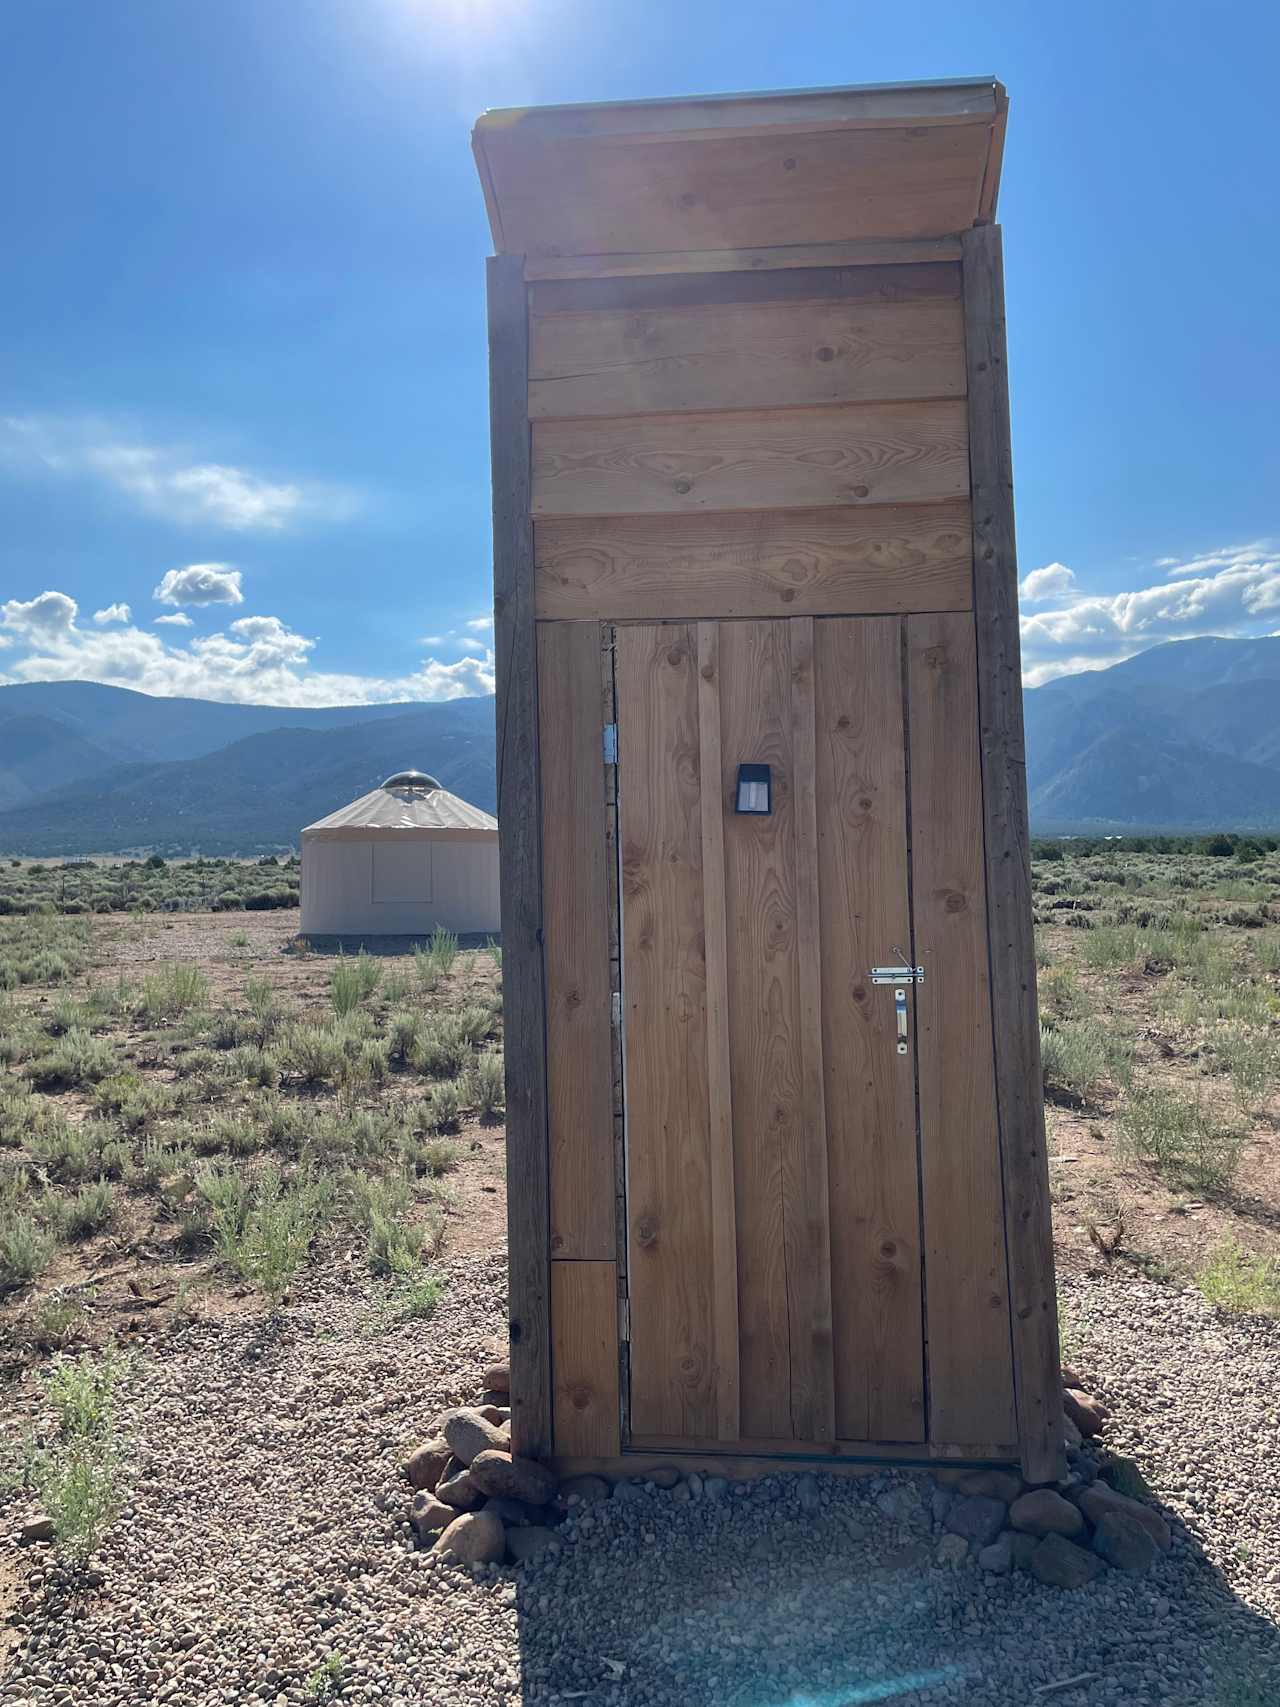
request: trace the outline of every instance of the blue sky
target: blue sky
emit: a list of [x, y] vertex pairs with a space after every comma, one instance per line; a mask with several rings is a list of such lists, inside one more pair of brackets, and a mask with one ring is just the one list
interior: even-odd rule
[[1013, 101], [1000, 208], [1006, 247], [1027, 679], [1102, 663], [1180, 634], [1280, 631], [1280, 358], [1274, 70], [1280, 59], [1280, 12], [1272, 5], [1107, 4], [889, 5], [687, 0], [236, 0], [9, 0], [0, 13], [0, 126], [8, 172], [0, 200], [7, 259], [0, 281], [6, 352], [0, 379], [0, 679], [82, 676], [152, 691], [303, 705], [480, 692], [491, 686], [487, 402], [482, 264], [490, 243], [469, 147], [470, 122], [483, 107], [995, 73]]

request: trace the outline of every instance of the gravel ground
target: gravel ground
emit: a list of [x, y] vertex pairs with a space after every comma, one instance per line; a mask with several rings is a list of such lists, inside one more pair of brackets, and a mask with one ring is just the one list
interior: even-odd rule
[[[1005, 1707], [1166, 1704], [1170, 1707], [1273, 1707], [1280, 1702], [1280, 1481], [1276, 1473], [1280, 1324], [1221, 1323], [1198, 1298], [1139, 1283], [1067, 1281], [1073, 1355], [1091, 1384], [1114, 1408], [1109, 1440], [1136, 1456], [1165, 1501], [1175, 1544], [1146, 1579], [1112, 1572], [1073, 1594], [937, 1561], [930, 1479], [889, 1474], [853, 1479], [785, 1475], [730, 1487], [634, 1488], [629, 1497], [571, 1509], [561, 1550], [520, 1568], [467, 1570], [410, 1546], [400, 1461], [445, 1406], [467, 1401], [504, 1328], [504, 1262], [469, 1256], [444, 1264], [450, 1284], [432, 1321], [386, 1328], [356, 1281], [295, 1299], [275, 1336], [248, 1322], [192, 1327], [134, 1373], [123, 1419], [133, 1438], [129, 1507], [96, 1560], [102, 1586], [69, 1595], [44, 1548], [7, 1549], [18, 1572], [18, 1638], [0, 1694], [4, 1702], [104, 1707], [325, 1701], [461, 1707], [582, 1701], [590, 1707], [840, 1707], [879, 1701]], [[340, 1683], [327, 1694], [314, 1673], [330, 1655], [341, 1659]]]

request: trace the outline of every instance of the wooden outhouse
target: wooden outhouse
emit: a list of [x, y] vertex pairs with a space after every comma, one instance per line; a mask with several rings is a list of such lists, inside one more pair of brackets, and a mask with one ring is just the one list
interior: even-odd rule
[[1000, 83], [985, 80], [491, 112], [476, 125], [475, 147], [497, 253], [489, 262], [500, 839], [506, 1018], [513, 1432], [517, 1449], [577, 1469], [718, 1463], [735, 1472], [793, 1462], [1020, 1461], [1031, 1480], [1062, 1473], [1062, 1419], [1031, 918], [1000, 235], [993, 223], [1007, 102]]

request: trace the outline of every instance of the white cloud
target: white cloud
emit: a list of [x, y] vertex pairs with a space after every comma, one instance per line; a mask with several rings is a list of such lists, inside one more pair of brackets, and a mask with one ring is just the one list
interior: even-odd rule
[[1076, 579], [1072, 570], [1062, 563], [1054, 562], [1041, 568], [1031, 571], [1020, 584], [1020, 596], [1024, 602], [1037, 602], [1069, 595], [1074, 589]]
[[482, 632], [492, 629], [493, 625], [493, 615], [483, 615], [466, 621], [464, 626], [471, 631]]
[[1060, 607], [1023, 617], [1021, 626], [1025, 681], [1031, 685], [1085, 669], [1103, 668], [1165, 641], [1211, 635], [1260, 635], [1273, 628], [1280, 610], [1280, 551], [1264, 542], [1251, 546], [1226, 548], [1191, 559], [1161, 560], [1162, 577], [1157, 585], [1106, 595], [1071, 594]]
[[346, 519], [360, 507], [356, 495], [346, 490], [292, 480], [272, 480], [244, 468], [191, 455], [184, 447], [154, 445], [109, 424], [85, 419], [42, 417], [11, 417], [0, 421], [0, 461], [22, 469], [38, 468], [54, 475], [92, 479], [109, 486], [152, 514], [183, 525], [212, 525], [239, 532], [276, 532], [298, 521]]
[[78, 610], [77, 601], [58, 591], [46, 591], [30, 601], [8, 600], [0, 608], [0, 622], [35, 641], [67, 632], [73, 627]]
[[184, 627], [193, 627], [193, 618], [180, 611], [168, 614], [164, 614], [154, 617], [153, 622], [157, 625], [170, 625]]
[[437, 646], [445, 644], [447, 637], [440, 635], [429, 635], [420, 637], [419, 644], [426, 646]]
[[159, 602], [177, 606], [183, 605], [242, 604], [241, 572], [223, 563], [206, 563], [168, 570], [153, 592], [153, 598]]
[[116, 602], [102, 609], [95, 611], [93, 615], [94, 622], [99, 625], [105, 625], [113, 623], [128, 623], [131, 619], [131, 612], [128, 603]]
[[28, 601], [11, 600], [0, 607], [0, 620], [20, 649], [7, 679], [26, 681], [88, 679], [161, 696], [183, 696], [290, 707], [369, 704], [411, 700], [445, 700], [494, 692], [493, 652], [448, 663], [428, 655], [410, 674], [393, 677], [314, 672], [308, 662], [317, 641], [293, 631], [278, 616], [254, 615], [234, 619], [224, 631], [180, 641], [131, 626], [79, 628], [76, 601], [59, 592], [46, 592]]

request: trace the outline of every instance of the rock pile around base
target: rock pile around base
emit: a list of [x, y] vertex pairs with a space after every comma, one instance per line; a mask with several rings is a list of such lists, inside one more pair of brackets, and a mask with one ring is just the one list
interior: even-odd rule
[[[1119, 1470], [1095, 1444], [1105, 1427], [1107, 1409], [1085, 1392], [1075, 1371], [1064, 1369], [1064, 1417], [1069, 1467], [1067, 1477], [1053, 1485], [1029, 1486], [1015, 1469], [942, 1469], [920, 1479], [937, 1538], [935, 1564], [954, 1569], [973, 1561], [984, 1571], [998, 1575], [1024, 1569], [1046, 1586], [1080, 1588], [1108, 1569], [1144, 1575], [1173, 1544], [1169, 1525], [1156, 1509], [1114, 1487], [1106, 1478]], [[578, 1475], [561, 1481], [544, 1465], [510, 1451], [510, 1411], [505, 1405], [488, 1402], [449, 1409], [438, 1417], [434, 1434], [411, 1453], [402, 1468], [414, 1493], [409, 1513], [419, 1544], [472, 1568], [523, 1563], [561, 1545], [559, 1527], [573, 1508], [599, 1501], [646, 1498], [650, 1489], [665, 1490], [676, 1503], [723, 1499], [730, 1489], [727, 1478], [660, 1465], [614, 1483], [602, 1476]], [[507, 1367], [495, 1364], [483, 1375], [486, 1401], [506, 1398], [510, 1387]], [[798, 1464], [802, 1507], [812, 1475]]]

